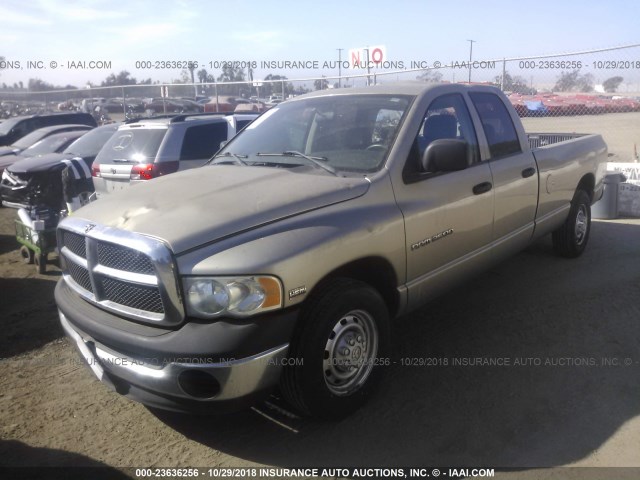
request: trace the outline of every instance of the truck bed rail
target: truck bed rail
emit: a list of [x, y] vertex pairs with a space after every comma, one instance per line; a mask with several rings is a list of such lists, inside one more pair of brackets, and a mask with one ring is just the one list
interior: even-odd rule
[[531, 149], [538, 148], [586, 136], [588, 134], [568, 133], [531, 133], [527, 134], [529, 143]]

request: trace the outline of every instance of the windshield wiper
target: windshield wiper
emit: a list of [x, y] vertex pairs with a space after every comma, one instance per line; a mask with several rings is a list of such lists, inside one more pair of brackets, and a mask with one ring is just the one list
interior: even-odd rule
[[210, 160], [209, 160], [208, 164], [214, 164], [216, 159], [221, 158], [228, 157], [226, 158], [232, 157], [235, 161], [234, 163], [244, 166], [248, 166], [248, 163], [243, 160], [243, 158], [245, 159], [249, 157], [246, 155], [240, 155], [229, 152], [225, 152], [224, 154], [220, 154], [215, 156]]
[[317, 157], [309, 156], [300, 152], [296, 151], [285, 151], [281, 153], [256, 153], [256, 156], [274, 156], [297, 157], [306, 159], [314, 165], [334, 175], [334, 176], [338, 176], [336, 170], [332, 167], [321, 162], [322, 161], [327, 161], [327, 157]]

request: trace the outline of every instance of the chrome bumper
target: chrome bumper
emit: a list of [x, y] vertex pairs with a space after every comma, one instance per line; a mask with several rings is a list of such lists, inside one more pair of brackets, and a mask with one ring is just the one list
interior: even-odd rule
[[[232, 359], [223, 363], [181, 362], [183, 361], [167, 362], [160, 365], [153, 359], [136, 359], [110, 350], [91, 339], [85, 337], [72, 326], [63, 313], [59, 311], [60, 320], [67, 336], [73, 341], [93, 372], [101, 381], [118, 390], [114, 385], [121, 381], [160, 396], [206, 403], [222, 402], [247, 397], [256, 392], [266, 390], [278, 384], [282, 365], [287, 357], [288, 343], [250, 357], [239, 359]], [[199, 376], [206, 375], [212, 377], [219, 386], [218, 392], [211, 395], [195, 395], [184, 390], [184, 380], [191, 375], [184, 372], [198, 372]], [[143, 403], [150, 403], [143, 400], [139, 400]]]

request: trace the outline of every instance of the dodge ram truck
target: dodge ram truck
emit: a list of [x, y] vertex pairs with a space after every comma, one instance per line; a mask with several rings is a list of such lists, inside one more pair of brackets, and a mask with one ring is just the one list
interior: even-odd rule
[[58, 244], [63, 274], [55, 292], [62, 327], [100, 380], [119, 393], [150, 406], [177, 411], [227, 411], [250, 406], [277, 388], [293, 407], [304, 414], [330, 419], [342, 418], [361, 406], [375, 389], [387, 364], [393, 320], [425, 304], [428, 300], [550, 233], [559, 256], [578, 257], [586, 248], [590, 232], [590, 206], [602, 196], [607, 147], [599, 135], [526, 134], [515, 111], [500, 90], [487, 86], [415, 83], [316, 92], [289, 100], [265, 112], [230, 142], [207, 165], [148, 182], [85, 206], [58, 226]]

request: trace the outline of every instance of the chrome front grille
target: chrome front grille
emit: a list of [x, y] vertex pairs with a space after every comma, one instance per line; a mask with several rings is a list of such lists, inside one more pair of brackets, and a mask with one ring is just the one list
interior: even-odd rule
[[79, 286], [83, 288], [89, 292], [93, 293], [93, 290], [88, 270], [87, 269], [72, 262], [67, 263], [69, 273], [72, 278]]
[[75, 217], [68, 217], [58, 225], [58, 243], [62, 260], [64, 280], [85, 299], [104, 308], [134, 319], [168, 326], [180, 323], [185, 316], [177, 287], [176, 272], [171, 252], [161, 241], [135, 233], [93, 224]]
[[63, 245], [64, 245], [75, 254], [85, 259], [86, 259], [86, 245], [84, 236], [71, 232], [65, 231], [63, 235]]
[[130, 307], [145, 311], [159, 313], [163, 313], [163, 304], [157, 287], [140, 286], [106, 277], [103, 282], [105, 297], [116, 304], [126, 305]]
[[150, 275], [154, 275], [155, 271], [148, 256], [138, 251], [117, 245], [102, 242], [97, 245], [98, 262], [102, 265], [116, 269], [130, 272]]

